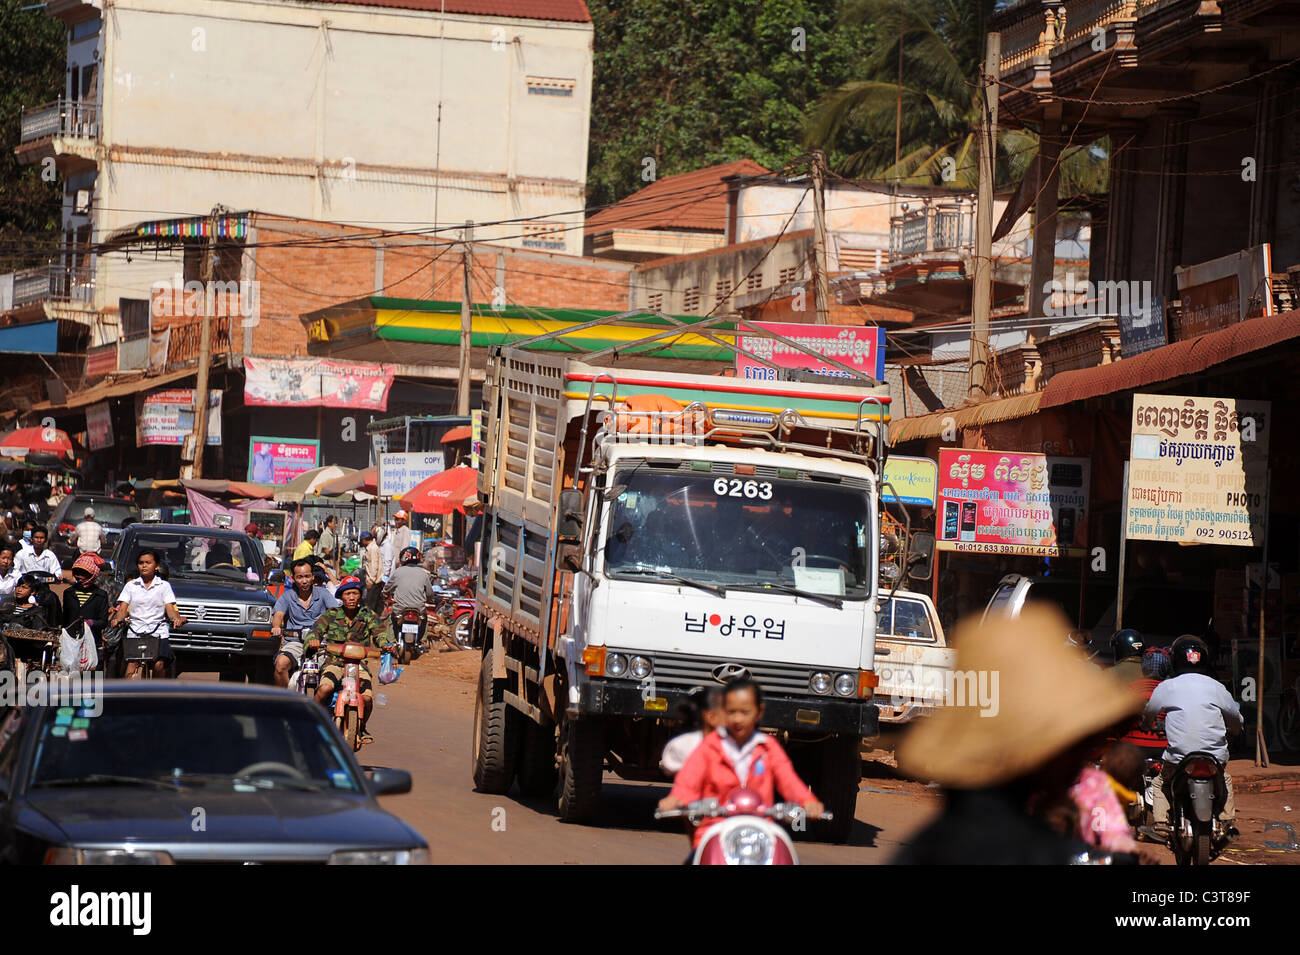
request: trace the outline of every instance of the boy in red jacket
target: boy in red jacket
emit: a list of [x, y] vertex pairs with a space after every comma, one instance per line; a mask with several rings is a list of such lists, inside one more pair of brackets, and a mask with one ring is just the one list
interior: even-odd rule
[[[811, 820], [820, 818], [824, 807], [797, 775], [789, 758], [777, 740], [757, 728], [763, 712], [761, 688], [751, 679], [741, 678], [726, 684], [723, 701], [724, 725], [704, 738], [677, 775], [669, 795], [659, 802], [659, 809], [666, 811], [682, 808], [691, 802], [709, 798], [724, 801], [732, 790], [743, 786], [757, 791], [763, 805], [774, 805], [778, 789], [785, 800], [801, 804]], [[696, 828], [692, 845], [697, 847], [716, 819], [706, 819]]]

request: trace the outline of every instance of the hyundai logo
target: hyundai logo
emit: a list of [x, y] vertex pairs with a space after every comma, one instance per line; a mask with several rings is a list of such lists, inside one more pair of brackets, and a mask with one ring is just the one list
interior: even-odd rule
[[716, 682], [724, 684], [736, 679], [749, 678], [751, 673], [743, 665], [732, 663], [726, 663], [714, 667], [711, 672]]

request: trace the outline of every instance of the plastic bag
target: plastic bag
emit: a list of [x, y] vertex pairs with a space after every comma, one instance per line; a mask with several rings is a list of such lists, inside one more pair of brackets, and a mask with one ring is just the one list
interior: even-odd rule
[[382, 655], [380, 668], [378, 678], [381, 684], [390, 684], [398, 680], [399, 674], [393, 664], [393, 658], [391, 652], [384, 652]]
[[88, 622], [83, 621], [82, 634], [78, 637], [72, 636], [66, 628], [62, 630], [60, 640], [60, 668], [67, 672], [89, 671], [95, 669], [99, 663], [92, 630]]

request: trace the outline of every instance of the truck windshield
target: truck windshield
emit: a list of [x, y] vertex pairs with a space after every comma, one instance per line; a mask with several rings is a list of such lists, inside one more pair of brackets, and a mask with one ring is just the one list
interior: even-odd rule
[[664, 473], [641, 468], [618, 474], [607, 527], [604, 568], [611, 577], [676, 576], [712, 586], [753, 585], [793, 588], [811, 593], [861, 599], [869, 596], [876, 536], [871, 529], [869, 498], [864, 489], [819, 482], [679, 472]]

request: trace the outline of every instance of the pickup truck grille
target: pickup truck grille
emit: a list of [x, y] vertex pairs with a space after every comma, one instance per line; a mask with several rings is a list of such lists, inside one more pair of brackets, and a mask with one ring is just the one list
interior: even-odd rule
[[680, 654], [651, 653], [654, 663], [653, 678], [657, 684], [670, 688], [687, 690], [699, 686], [717, 686], [721, 684], [713, 676], [714, 667], [730, 664], [743, 664], [765, 692], [808, 694], [812, 668], [805, 665], [768, 662], [747, 662], [742, 659], [737, 660]]
[[242, 624], [244, 619], [244, 609], [241, 605], [227, 604], [209, 604], [177, 601], [177, 609], [191, 624]]
[[222, 635], [203, 633], [189, 633], [182, 631], [171, 631], [170, 644], [173, 649], [196, 651], [231, 652], [239, 653], [244, 650], [247, 640], [243, 635]]

